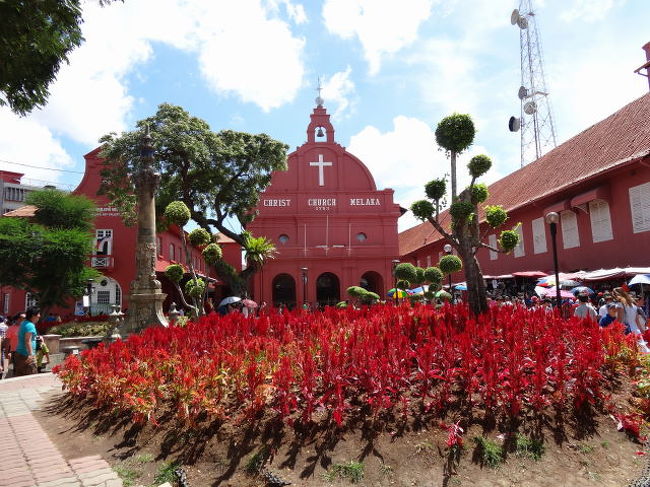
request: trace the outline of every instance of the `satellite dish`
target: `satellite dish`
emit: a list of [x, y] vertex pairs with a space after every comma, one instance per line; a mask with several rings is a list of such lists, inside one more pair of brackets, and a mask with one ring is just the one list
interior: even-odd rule
[[512, 25], [513, 25], [517, 24], [520, 17], [519, 11], [518, 9], [514, 9], [512, 12], [510, 20]]
[[536, 104], [534, 101], [530, 101], [524, 104], [524, 112], [529, 115], [530, 115], [534, 114], [537, 110]]
[[525, 16], [520, 16], [518, 20], [517, 21], [517, 25], [523, 30], [527, 29], [528, 25], [528, 21]]
[[520, 119], [513, 116], [509, 119], [508, 127], [511, 132], [515, 132], [519, 131], [521, 124], [521, 119]]
[[521, 101], [522, 100], [528, 96], [528, 89], [521, 85], [518, 91], [518, 97]]

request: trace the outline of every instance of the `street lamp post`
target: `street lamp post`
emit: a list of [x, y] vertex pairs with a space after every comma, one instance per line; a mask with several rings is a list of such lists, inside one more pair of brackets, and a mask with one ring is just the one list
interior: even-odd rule
[[395, 273], [396, 267], [400, 264], [400, 260], [399, 259], [395, 259], [393, 260], [392, 261], [392, 271], [394, 279], [394, 299], [396, 306], [398, 303], [398, 296], [397, 281], [397, 277]]
[[93, 289], [92, 285], [94, 280], [92, 279], [88, 279], [87, 282], [86, 287], [88, 299], [88, 315], [90, 316], [92, 315], [91, 311], [92, 297], [92, 293]]
[[[449, 277], [449, 292], [451, 296], [451, 303], [454, 304], [455, 300], [453, 291], [452, 286], [452, 275], [450, 272]], [[445, 244], [443, 248], [444, 252], [448, 255], [451, 255], [453, 250], [452, 245], [448, 243], [446, 244]]]
[[307, 267], [303, 267], [299, 270], [301, 270], [301, 275], [303, 286], [303, 309], [306, 309], [307, 301], [307, 297], [306, 292], [307, 294], [308, 269]]
[[555, 275], [556, 297], [556, 305], [559, 311], [561, 308], [561, 302], [560, 287], [557, 251], [557, 224], [559, 221], [559, 214], [556, 212], [549, 212], [545, 217], [545, 221], [549, 224], [552, 243], [552, 247], [554, 270]]

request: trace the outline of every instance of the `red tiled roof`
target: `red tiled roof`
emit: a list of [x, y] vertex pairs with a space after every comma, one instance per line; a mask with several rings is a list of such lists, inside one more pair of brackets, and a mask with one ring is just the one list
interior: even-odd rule
[[[489, 203], [503, 205], [508, 212], [568, 188], [618, 166], [650, 154], [650, 92], [627, 105], [608, 117], [585, 130], [533, 162], [490, 185], [489, 190], [490, 194]], [[427, 221], [399, 234], [400, 255], [405, 255], [437, 240], [441, 237]], [[446, 216], [446, 212], [440, 216]]]
[[33, 205], [26, 205], [6, 213], [2, 216], [9, 217], [14, 217], [29, 218], [34, 217], [37, 208]]

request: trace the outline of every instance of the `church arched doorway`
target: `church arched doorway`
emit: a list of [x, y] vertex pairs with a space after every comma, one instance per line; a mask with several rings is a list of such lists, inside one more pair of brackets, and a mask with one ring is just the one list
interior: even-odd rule
[[288, 274], [279, 274], [273, 279], [272, 286], [272, 292], [273, 306], [278, 307], [282, 304], [290, 308], [294, 307], [296, 303], [296, 286], [294, 278]]
[[317, 279], [316, 283], [317, 299], [319, 306], [331, 305], [332, 306], [336, 304], [340, 301], [340, 285], [338, 277], [335, 274], [327, 272], [320, 275]]
[[384, 293], [383, 279], [381, 275], [374, 271], [369, 271], [361, 275], [360, 286], [368, 291], [373, 292], [377, 294], [381, 297]]

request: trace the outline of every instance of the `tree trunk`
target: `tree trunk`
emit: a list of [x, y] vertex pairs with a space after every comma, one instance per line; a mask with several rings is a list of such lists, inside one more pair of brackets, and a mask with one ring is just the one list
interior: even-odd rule
[[452, 151], [450, 157], [451, 163], [451, 182], [452, 198], [451, 203], [455, 203], [457, 196], [457, 191], [456, 168], [456, 162], [457, 156], [456, 152]]
[[479, 263], [474, 255], [470, 242], [464, 242], [459, 248], [464, 267], [468, 296], [468, 300], [471, 311], [476, 315], [482, 314], [488, 310], [485, 285]]

